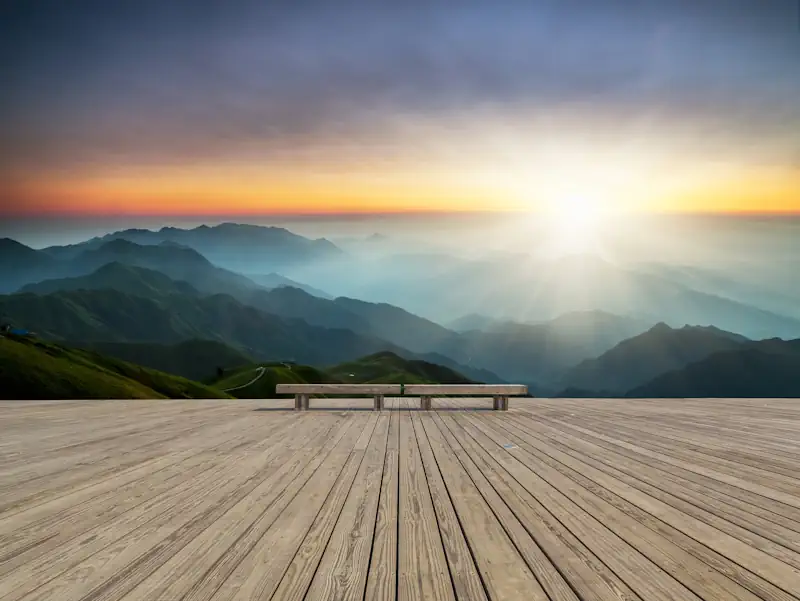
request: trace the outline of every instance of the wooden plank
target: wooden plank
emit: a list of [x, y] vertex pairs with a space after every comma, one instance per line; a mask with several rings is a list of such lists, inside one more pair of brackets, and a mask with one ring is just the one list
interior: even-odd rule
[[399, 507], [398, 511], [399, 527], [398, 539], [399, 555], [398, 596], [399, 601], [455, 600], [455, 595], [428, 484], [408, 411], [400, 411], [399, 488]]
[[[425, 422], [425, 429], [430, 441], [434, 441], [437, 449], [447, 445], [464, 470], [468, 473], [487, 506], [492, 511], [521, 556], [551, 600], [556, 601], [578, 601], [578, 597], [568, 583], [515, 515], [506, 502], [492, 486], [486, 476], [476, 465], [459, 441], [453, 437], [450, 431], [437, 414], [433, 419]], [[483, 547], [478, 547], [478, 552], [483, 554]]]
[[[140, 574], [140, 571], [116, 572], [114, 566], [124, 567], [127, 561], [137, 562], [136, 558], [146, 557], [151, 564], [159, 561], [160, 556], [147, 553], [152, 547], [169, 557], [169, 548], [180, 547], [180, 536], [172, 535], [170, 544], [159, 549], [160, 533], [183, 532], [184, 540], [191, 539], [201, 524], [197, 516], [213, 520], [215, 512], [224, 512], [229, 502], [241, 494], [246, 495], [258, 482], [257, 475], [250, 470], [266, 465], [270, 454], [246, 456], [241, 452], [218, 454], [216, 468], [196, 478], [185, 477], [183, 482], [175, 486], [168, 492], [139, 505], [116, 520], [100, 526], [83, 537], [78, 537], [14, 571], [0, 582], [0, 595], [7, 584], [17, 594], [24, 592], [26, 587], [47, 581], [47, 574], [60, 574], [59, 579], [70, 585], [70, 589], [86, 590], [97, 588], [98, 599], [102, 597], [100, 591], [111, 591]], [[276, 443], [287, 455], [295, 452], [291, 444], [284, 445], [279, 438]], [[276, 459], [281, 460], [282, 454], [277, 454]], [[58, 585], [55, 580], [47, 584]], [[59, 595], [68, 593], [59, 590]]]
[[395, 601], [397, 594], [397, 567], [398, 525], [399, 453], [400, 444], [399, 433], [399, 399], [390, 399], [387, 403], [391, 411], [384, 465], [376, 517], [364, 599], [372, 601]]
[[[516, 598], [547, 598], [553, 601], [641, 601], [673, 599], [798, 601], [800, 510], [795, 464], [800, 458], [800, 403], [781, 399], [536, 399], [515, 399], [512, 412], [417, 411], [416, 400], [386, 397], [387, 412], [373, 412], [373, 399], [325, 399], [329, 411], [293, 412], [291, 400], [218, 401], [0, 402], [0, 530], [0, 600], [137, 601], [279, 598], [388, 600], [430, 598]], [[470, 399], [440, 398], [437, 408], [470, 408]]]
[[47, 494], [46, 500], [16, 507], [16, 511], [4, 513], [0, 519], [0, 536], [17, 531], [26, 526], [64, 510], [104, 494], [115, 496], [115, 492], [131, 483], [146, 479], [151, 475], [187, 459], [191, 455], [184, 451], [177, 450], [123, 469], [119, 473], [100, 478], [95, 482], [86, 483], [71, 490], [66, 490], [62, 496]]
[[[160, 566], [125, 596], [126, 601], [154, 600], [189, 597], [195, 599], [208, 599], [249, 549], [248, 544], [260, 537], [292, 499], [291, 492], [299, 489], [297, 481], [314, 469], [316, 458], [323, 457], [338, 441], [345, 419], [341, 418], [325, 423], [305, 421], [300, 427], [288, 433], [287, 439], [280, 440], [264, 451], [275, 456], [265, 473], [266, 477], [254, 490]], [[319, 440], [326, 441], [317, 446]], [[283, 454], [277, 448], [282, 446]]]
[[288, 568], [315, 523], [319, 524], [318, 515], [325, 509], [326, 501], [331, 493], [337, 494], [344, 482], [352, 481], [361, 458], [353, 452], [357, 443], [365, 434], [371, 434], [371, 428], [378, 416], [374, 414], [354, 413], [348, 415], [348, 428], [346, 433], [326, 456], [320, 458], [299, 489], [293, 491], [292, 500], [263, 534], [211, 597], [216, 600], [271, 598], [284, 578]]
[[641, 523], [634, 519], [617, 504], [606, 502], [599, 487], [590, 485], [588, 480], [581, 477], [582, 466], [576, 462], [572, 465], [561, 464], [548, 454], [557, 452], [546, 442], [540, 442], [523, 428], [510, 426], [507, 431], [521, 448], [519, 454], [537, 465], [536, 473], [555, 489], [567, 496], [578, 506], [604, 524], [614, 524], [614, 531], [624, 540], [643, 555], [682, 583], [701, 598], [726, 599], [748, 601], [757, 601], [758, 597], [750, 591], [734, 582], [727, 576], [709, 569], [705, 562], [698, 562], [696, 557], [649, 528], [641, 528]]
[[[247, 498], [246, 505], [238, 505], [242, 509], [248, 507], [257, 508], [266, 505], [260, 513], [255, 512], [255, 521], [251, 522], [244, 532], [230, 532], [220, 520], [177, 554], [132, 592], [126, 599], [152, 599], [175, 598], [210, 599], [215, 595], [267, 532], [274, 528], [277, 520], [320, 467], [331, 451], [341, 444], [346, 433], [353, 432], [353, 421], [339, 418], [327, 429], [328, 437], [313, 436], [299, 453], [295, 453], [290, 461], [279, 462], [279, 469], [271, 482], [263, 484], [259, 493], [268, 496]], [[228, 517], [246, 526], [246, 515], [233, 511]], [[274, 488], [274, 496], [266, 491]], [[298, 436], [301, 432], [294, 432], [294, 437]]]
[[[58, 499], [90, 484], [95, 485], [99, 477], [116, 478], [127, 469], [133, 470], [144, 466], [149, 462], [158, 461], [165, 455], [183, 448], [194, 448], [198, 441], [212, 438], [219, 429], [243, 430], [254, 426], [253, 422], [239, 415], [236, 420], [240, 422], [237, 427], [215, 413], [202, 420], [194, 420], [186, 427], [180, 420], [170, 428], [158, 433], [154, 439], [134, 440], [129, 444], [121, 443], [107, 454], [100, 456], [92, 454], [76, 462], [70, 456], [53, 458], [53, 467], [48, 469], [40, 465], [27, 469], [35, 475], [37, 469], [43, 469], [43, 475], [28, 479], [19, 473], [9, 476], [10, 480], [7, 484], [0, 486], [0, 520], [51, 499]], [[77, 428], [79, 434], [86, 431], [85, 425]], [[176, 431], [174, 425], [180, 426]]]
[[[334, 599], [346, 601], [361, 601], [364, 597], [376, 519], [376, 513], [380, 495], [389, 433], [390, 415], [384, 413], [378, 419], [375, 431], [332, 534], [326, 546], [309, 588], [304, 597], [310, 599]], [[288, 590], [279, 590], [281, 600], [292, 598]], [[297, 592], [303, 589], [296, 587]]]
[[795, 495], [779, 489], [777, 485], [771, 486], [769, 482], [754, 482], [732, 474], [719, 471], [709, 467], [674, 457], [670, 455], [649, 449], [641, 442], [636, 444], [614, 437], [610, 437], [605, 434], [594, 432], [573, 424], [564, 424], [575, 429], [622, 447], [640, 455], [659, 460], [672, 465], [734, 486], [784, 504], [796, 509], [800, 509], [800, 496]]
[[[350, 492], [360, 472], [363, 476], [364, 460], [379, 417], [375, 416], [366, 426], [348, 458], [347, 462], [339, 477], [327, 496], [323, 504], [305, 536], [302, 544], [295, 554], [272, 597], [276, 599], [295, 601], [304, 599], [326, 547], [329, 543], [334, 530]], [[299, 498], [299, 502], [304, 503], [305, 499]]]
[[[523, 595], [526, 599], [548, 601], [548, 597], [476, 487], [469, 475], [453, 456], [452, 450], [439, 439], [435, 439], [432, 448], [422, 423], [430, 423], [431, 415], [412, 418], [439, 522], [458, 598], [478, 599], [483, 598], [517, 600]], [[480, 569], [480, 580], [475, 565]]]
[[[739, 476], [748, 476], [751, 481], [769, 485], [785, 492], [791, 493], [800, 490], [800, 481], [796, 469], [784, 470], [777, 469], [772, 471], [765, 469], [762, 463], [755, 467], [744, 463], [738, 459], [731, 461], [729, 452], [725, 457], [718, 457], [708, 453], [689, 444], [677, 444], [660, 440], [661, 439], [646, 427], [631, 429], [623, 423], [615, 423], [613, 427], [600, 426], [595, 422], [592, 428], [601, 432], [610, 433], [618, 439], [638, 444], [644, 447], [676, 458], [685, 460], [697, 465], [703, 465], [722, 472]], [[641, 436], [645, 432], [649, 436]]]
[[471, 460], [523, 526], [530, 537], [541, 548], [542, 552], [569, 584], [581, 600], [606, 601], [618, 601], [622, 599], [627, 601], [642, 600], [629, 586], [612, 571], [548, 510], [542, 503], [490, 457], [482, 447], [458, 425], [452, 415], [438, 416], [449, 430], [451, 436], [461, 444]]
[[[787, 601], [794, 598], [785, 592], [724, 556], [697, 541], [597, 484], [583, 474], [582, 465], [568, 466], [541, 454], [540, 459], [582, 485], [591, 495], [579, 489], [573, 498], [584, 504], [595, 506], [602, 500], [623, 512], [662, 537], [665, 542], [658, 538], [653, 539], [651, 534], [629, 521], [628, 517], [618, 516], [613, 520], [621, 526], [616, 530], [632, 544], [636, 544], [636, 539], [643, 535], [651, 539], [658, 548], [650, 553], [658, 554], [664, 552], [675, 553], [681, 556], [681, 551], [674, 551], [673, 543], [696, 558], [697, 566], [689, 565], [686, 571], [682, 568], [674, 569], [678, 577], [685, 578], [687, 574], [695, 576], [699, 581], [695, 586], [702, 589], [718, 579], [723, 587], [730, 587], [729, 580], [752, 592], [757, 598]], [[734, 590], [722, 593], [717, 592], [713, 598], [742, 598], [741, 593]], [[585, 462], [591, 462], [591, 458], [586, 455], [575, 455]], [[556, 448], [561, 448], [556, 439], [548, 442]], [[715, 571], [710, 571], [704, 566], [710, 566]]]
[[276, 394], [346, 394], [369, 395], [381, 394], [386, 395], [397, 395], [401, 394], [401, 384], [276, 384]]
[[410, 413], [414, 431], [430, 491], [440, 530], [445, 553], [448, 562], [456, 596], [460, 599], [488, 599], [484, 581], [476, 564], [473, 550], [465, 535], [465, 531], [461, 524], [471, 516], [459, 516], [454, 505], [463, 493], [457, 490], [449, 492], [433, 450], [421, 422], [421, 415], [430, 419], [430, 414], [415, 413]]
[[[712, 513], [696, 507], [685, 506], [680, 510], [652, 495], [646, 495], [636, 488], [585, 464], [578, 466], [580, 472], [600, 485], [687, 535], [706, 545], [787, 592], [795, 591], [798, 580], [798, 569], [785, 562], [797, 563], [788, 549], [776, 546], [766, 539], [756, 542], [756, 535], [747, 531], [737, 530], [738, 536], [749, 539], [749, 543], [728, 533], [734, 528], [730, 523], [715, 517]], [[704, 512], [706, 519], [702, 521], [688, 513], [697, 510]], [[551, 450], [549, 455], [561, 457], [557, 450]]]
[[[252, 477], [263, 464], [263, 458], [244, 461], [236, 457], [230, 457], [221, 476], [211, 483], [204, 483], [201, 494], [192, 494], [170, 501], [155, 519], [146, 512], [137, 527], [121, 539], [116, 539], [113, 526], [107, 530], [106, 537], [115, 542], [100, 544], [101, 549], [38, 588], [28, 596], [30, 600], [58, 599], [65, 601], [76, 601], [86, 595], [97, 597], [106, 590], [114, 588], [137, 573], [154, 569], [226, 511], [254, 488], [257, 483]], [[3, 583], [16, 593], [22, 584], [6, 578]]]
[[468, 412], [459, 416], [458, 422], [464, 430], [476, 439], [482, 448], [525, 488], [541, 500], [557, 519], [562, 523], [644, 599], [652, 600], [685, 599], [700, 599], [696, 595], [621, 539], [613, 530], [613, 524], [604, 524], [583, 510], [539, 476], [534, 468], [537, 464], [530, 461], [516, 444], [506, 449], [503, 444], [511, 442], [507, 437], [493, 438], [491, 430], [480, 420], [472, 420]]
[[[753, 495], [753, 502], [742, 501], [749, 493], [713, 480], [697, 483], [698, 477], [693, 473], [635, 455], [623, 449], [610, 447], [601, 441], [591, 440], [587, 436], [576, 437], [565, 429], [554, 428], [541, 421], [532, 427], [527, 423], [522, 427], [529, 427], [561, 450], [608, 472], [657, 498], [670, 499], [670, 503], [696, 515], [696, 511], [682, 503], [688, 503], [711, 512], [734, 524], [738, 525], [796, 552], [800, 552], [800, 525], [787, 517], [769, 513], [774, 501]], [[676, 504], [672, 498], [681, 499]]]
[[647, 466], [648, 472], [643, 473], [643, 478], [652, 473], [680, 484], [681, 495], [695, 490], [722, 501], [734, 502], [743, 507], [752, 507], [754, 512], [774, 522], [791, 528], [796, 531], [800, 522], [800, 510], [790, 506], [732, 485], [666, 462], [639, 454], [591, 434], [589, 430], [578, 431], [564, 422], [556, 423], [544, 418], [539, 418], [536, 423], [543, 427], [547, 426], [558, 435], [564, 434], [566, 439], [586, 445], [592, 445], [591, 456], [602, 459], [609, 452], [614, 459], [615, 467], [625, 466], [629, 463], [621, 463], [628, 459], [632, 461], [631, 468], [638, 472], [642, 470], [641, 465]]
[[424, 384], [407, 384], [404, 391], [408, 395], [435, 395], [439, 394], [473, 396], [473, 395], [494, 396], [525, 395], [528, 391], [526, 385], [516, 385], [504, 384], [500, 385], [492, 384], [444, 384], [440, 385]]

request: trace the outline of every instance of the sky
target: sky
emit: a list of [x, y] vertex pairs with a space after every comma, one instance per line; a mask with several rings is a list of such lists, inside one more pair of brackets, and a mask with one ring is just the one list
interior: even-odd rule
[[800, 4], [795, 0], [585, 0], [390, 1], [246, 0], [4, 0], [0, 8], [0, 218], [73, 216], [220, 215], [568, 210], [574, 212], [602, 210], [666, 212], [800, 212]]

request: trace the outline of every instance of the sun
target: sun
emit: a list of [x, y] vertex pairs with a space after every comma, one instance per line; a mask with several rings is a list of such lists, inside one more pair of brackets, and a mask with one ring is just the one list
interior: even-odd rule
[[572, 191], [555, 195], [550, 200], [545, 211], [547, 230], [555, 248], [560, 252], [574, 253], [579, 252], [589, 252], [595, 250], [599, 243], [605, 221], [602, 198], [591, 193]]
[[589, 233], [601, 226], [602, 218], [602, 203], [600, 198], [586, 193], [572, 192], [558, 195], [553, 198], [547, 208], [547, 212], [552, 226], [563, 233], [570, 232], [576, 235]]

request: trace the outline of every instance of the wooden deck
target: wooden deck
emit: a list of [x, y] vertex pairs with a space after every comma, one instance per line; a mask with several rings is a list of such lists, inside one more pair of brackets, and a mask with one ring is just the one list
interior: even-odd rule
[[232, 600], [237, 599], [392, 600], [487, 599], [540, 600], [800, 600], [800, 400], [560, 400], [512, 399], [509, 412], [492, 412], [483, 400], [437, 400], [431, 412], [417, 411], [418, 400], [386, 399], [388, 411], [371, 412], [372, 399], [317, 402], [328, 407], [294, 413], [292, 401], [174, 401], [0, 402], [0, 600]]

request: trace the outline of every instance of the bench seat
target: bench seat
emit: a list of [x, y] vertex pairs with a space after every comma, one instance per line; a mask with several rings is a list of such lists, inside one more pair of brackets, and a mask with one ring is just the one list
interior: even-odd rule
[[370, 395], [374, 396], [375, 410], [383, 409], [383, 400], [385, 395], [400, 396], [403, 391], [403, 386], [399, 384], [276, 384], [276, 394], [295, 394], [295, 410], [307, 410], [309, 406], [309, 399], [311, 394], [352, 395]]
[[385, 395], [398, 396], [404, 395], [419, 396], [421, 409], [431, 409], [432, 395], [482, 396], [494, 398], [494, 410], [508, 410], [508, 396], [527, 395], [527, 386], [506, 384], [467, 384], [449, 385], [411, 384], [407, 385], [395, 384], [276, 384], [276, 394], [295, 394], [295, 410], [308, 410], [310, 395], [315, 394], [348, 395], [372, 395], [374, 399], [374, 409], [379, 410], [383, 409]]
[[410, 395], [420, 396], [422, 409], [431, 409], [432, 395], [447, 395], [493, 397], [493, 410], [508, 410], [508, 396], [527, 395], [527, 386], [523, 385], [501, 384], [445, 384], [441, 385], [421, 384], [411, 384], [405, 386], [405, 392]]

